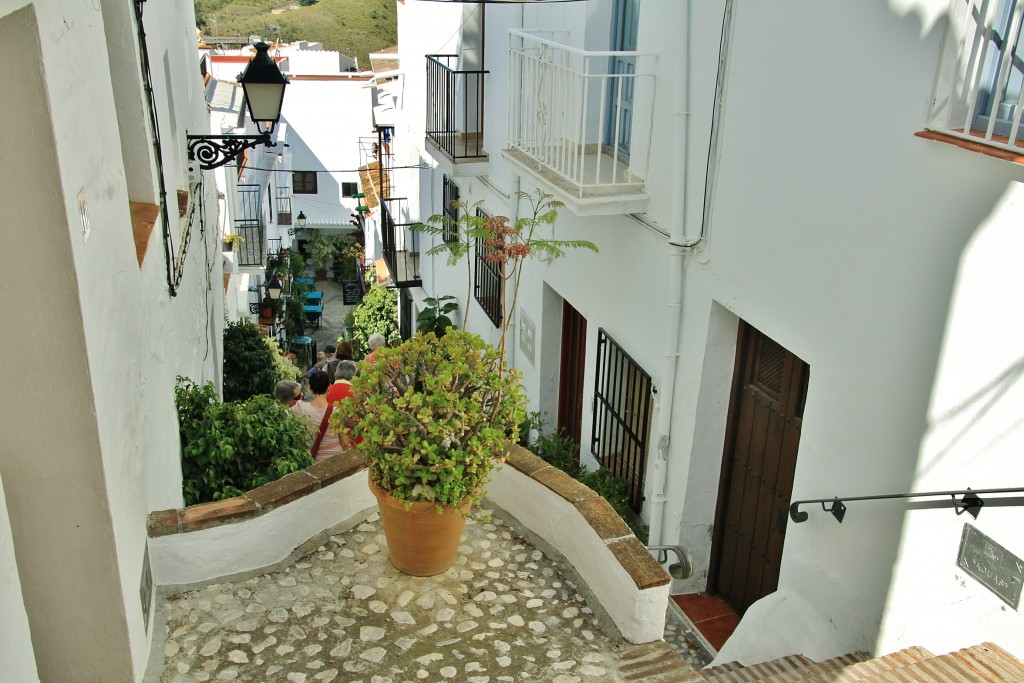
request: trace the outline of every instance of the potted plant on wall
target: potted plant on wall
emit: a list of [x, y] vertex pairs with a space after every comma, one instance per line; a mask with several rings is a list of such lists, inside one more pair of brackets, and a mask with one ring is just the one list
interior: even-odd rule
[[377, 498], [392, 563], [403, 573], [425, 576], [444, 572], [454, 561], [468, 508], [481, 499], [492, 469], [504, 460], [507, 444], [516, 439], [525, 413], [526, 402], [518, 371], [504, 367], [505, 339], [518, 296], [523, 260], [534, 254], [554, 258], [564, 255], [566, 249], [584, 248], [596, 251], [597, 247], [587, 240], [555, 240], [552, 231], [561, 204], [548, 195], [519, 193], [516, 200], [528, 199], [533, 210], [512, 223], [505, 217], [482, 218], [462, 203], [458, 223], [439, 215], [414, 228], [440, 236], [455, 227], [460, 239], [433, 247], [427, 254], [447, 253], [451, 265], [463, 257], [468, 258], [479, 239], [488, 261], [502, 264], [505, 283], [515, 277], [510, 304], [501, 288], [503, 323], [498, 349], [464, 329], [454, 329], [446, 315], [455, 311], [458, 303], [448, 295], [428, 301], [433, 311], [418, 322], [437, 326], [441, 331], [416, 335], [396, 348], [380, 350], [375, 365], [367, 365], [352, 384], [352, 400], [343, 401], [331, 419], [334, 429], [359, 435], [372, 491]]
[[241, 235], [235, 234], [228, 234], [223, 237], [222, 251], [227, 252], [231, 252], [237, 249], [237, 247], [245, 241]]
[[499, 352], [475, 334], [450, 328], [440, 339], [433, 334], [417, 335], [395, 348], [381, 349], [375, 365], [366, 365], [352, 383], [351, 399], [340, 402], [330, 420], [336, 431], [357, 433], [362, 439], [360, 446], [368, 469], [370, 490], [377, 497], [392, 564], [401, 571], [418, 577], [441, 573], [453, 564], [470, 505], [480, 501], [492, 469], [504, 459], [508, 442], [516, 440], [518, 427], [525, 415], [526, 401], [517, 371], [503, 369]]

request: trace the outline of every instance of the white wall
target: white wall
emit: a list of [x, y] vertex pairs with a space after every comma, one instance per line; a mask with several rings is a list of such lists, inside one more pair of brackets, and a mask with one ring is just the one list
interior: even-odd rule
[[[628, 216], [583, 219], [562, 211], [556, 237], [593, 239], [602, 253], [576, 252], [552, 264], [528, 262], [518, 306], [537, 324], [537, 362], [516, 358], [517, 339], [508, 341], [534, 407], [551, 411], [557, 396], [558, 301], [565, 298], [588, 319], [587, 377], [584, 382], [584, 453], [588, 446], [596, 330], [604, 328], [662, 386], [664, 360], [678, 353], [670, 434], [652, 433], [651, 453], [661, 436], [670, 436], [663, 536], [651, 542], [681, 543], [693, 553], [698, 573], [675, 590], [702, 590], [706, 584], [738, 325], [743, 319], [810, 364], [810, 377], [793, 494], [797, 498], [1010, 485], [1020, 447], [1018, 386], [1018, 285], [1021, 167], [918, 139], [938, 60], [947, 2], [792, 2], [781, 5], [733, 4], [722, 75], [723, 90], [715, 97], [725, 4], [646, 0], [641, 4], [640, 49], [659, 52], [650, 161], [648, 227]], [[842, 525], [820, 511], [803, 524], [789, 523], [779, 588], [791, 604], [812, 605], [826, 634], [816, 645], [819, 656], [921, 644], [939, 653], [991, 638], [1011, 650], [1024, 641], [1020, 617], [955, 566], [963, 519], [949, 510], [905, 510], [881, 503], [854, 503]], [[488, 15], [487, 177], [457, 179], [463, 200], [512, 217], [516, 180], [501, 161], [507, 100], [501, 34], [523, 9], [526, 27], [568, 29], [569, 43], [600, 46], [609, 0], [496, 10]], [[425, 92], [418, 56], [428, 51], [425, 36], [457, 34], [461, 15], [410, 0], [399, 13], [408, 126], [420, 125]], [[465, 270], [433, 258], [422, 267], [426, 293], [456, 295], [465, 307]], [[1015, 507], [985, 508], [976, 526], [1020, 557], [1024, 549], [1010, 532], [1022, 519]], [[779, 630], [793, 612], [772, 608], [752, 611], [735, 636], [738, 650]], [[688, 252], [681, 281], [670, 282], [668, 233], [701, 242]], [[441, 173], [435, 168], [419, 182], [422, 206], [440, 211]], [[682, 318], [678, 348], [666, 349], [671, 296], [681, 288]], [[470, 328], [494, 343], [498, 334], [470, 297]], [[438, 30], [419, 31], [430, 15]], [[421, 132], [408, 143], [421, 148]]]
[[[137, 97], [142, 87], [117, 88], [110, 74], [112, 66], [135, 62], [134, 78], [141, 74], [130, 4], [111, 1], [58, 6], [51, 3], [0, 2], [5, 62], [23, 76], [10, 103], [5, 147], [16, 162], [5, 165], [2, 186], [10, 224], [0, 259], [10, 276], [33, 285], [8, 308], [7, 323], [17, 330], [3, 377], [8, 385], [23, 388], [3, 401], [5, 443], [0, 464], [15, 554], [40, 677], [46, 680], [127, 680], [141, 674], [150, 643], [139, 598], [148, 511], [181, 505], [181, 475], [173, 390], [176, 374], [211, 380], [220, 369], [220, 270], [205, 267], [219, 247], [213, 245], [216, 202], [211, 182], [193, 194], [205, 200], [207, 230], [195, 218], [175, 297], [169, 293], [162, 223], [157, 221], [141, 268], [136, 258], [128, 199], [160, 198], [150, 121], [119, 127], [119, 114], [141, 108], [121, 98]], [[148, 40], [161, 139], [173, 254], [182, 253], [183, 222], [178, 216], [176, 190], [187, 188], [184, 134], [206, 128], [191, 3], [177, 2], [145, 6]], [[89, 231], [84, 230], [79, 197], [89, 217]]]
[[23, 681], [27, 683], [39, 680], [34, 658], [30, 630], [23, 599], [4, 493], [2, 485], [0, 485], [0, 603], [4, 616], [0, 623], [0, 659], [4, 662], [5, 676], [9, 676], [11, 681]]
[[293, 217], [304, 211], [310, 228], [317, 225], [336, 230], [350, 228], [351, 216], [359, 202], [355, 199], [342, 197], [342, 182], [358, 183], [359, 154], [357, 140], [362, 137], [375, 135], [372, 124], [370, 93], [365, 80], [298, 78], [296, 73], [287, 89], [281, 115], [289, 124], [288, 142], [294, 170], [319, 170], [317, 195], [297, 194], [292, 195]]
[[[1020, 221], [1018, 180], [1024, 175], [1015, 167], [917, 139], [938, 58], [941, 28], [878, 3], [802, 3], [770, 8], [736, 3], [713, 194], [705, 265], [686, 271], [680, 412], [673, 443], [681, 436], [694, 447], [674, 454], [669, 481], [686, 481], [685, 488], [674, 488], [666, 517], [699, 559], [708, 557], [714, 498], [693, 493], [716, 489], [721, 453], [709, 448], [724, 430], [725, 406], [710, 412], [700, 402], [721, 394], [732, 377], [708, 346], [730, 322], [715, 323], [718, 305], [750, 323], [810, 364], [810, 382], [797, 463], [793, 499], [1006, 485], [1015, 461], [1004, 449], [1021, 442], [1013, 421], [993, 417], [1020, 404], [1013, 393], [1014, 351], [993, 352], [1019, 334], [1016, 323], [994, 313], [1019, 306], [1006, 258], [1021, 248], [1010, 226]], [[990, 639], [1019, 652], [1024, 623], [954, 565], [964, 518], [948, 510], [905, 510], [881, 503], [851, 503], [843, 525], [812, 507], [809, 522], [788, 525], [779, 590], [796, 592], [817, 609], [838, 650], [897, 648], [918, 643], [939, 652]], [[1014, 508], [984, 510], [978, 525], [1019, 556], [1024, 549], [1011, 532], [1022, 518]], [[784, 612], [755, 624], [745, 619], [735, 638], [762, 639], [785, 621]], [[978, 391], [994, 400], [984, 419], [970, 423], [960, 413], [978, 405]], [[688, 367], [703, 379], [699, 386], [682, 380]]]

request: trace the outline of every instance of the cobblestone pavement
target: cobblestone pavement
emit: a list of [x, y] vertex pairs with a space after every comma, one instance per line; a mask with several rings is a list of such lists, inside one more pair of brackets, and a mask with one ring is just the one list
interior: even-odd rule
[[562, 566], [521, 537], [497, 514], [489, 522], [468, 522], [454, 567], [435, 577], [409, 577], [391, 566], [377, 512], [373, 512], [349, 530], [335, 528], [319, 544], [270, 571], [161, 598], [165, 637], [154, 639], [155, 655], [148, 680], [175, 683], [230, 680], [251, 681], [382, 683], [456, 681], [470, 683], [533, 681], [570, 683], [624, 680], [617, 670], [618, 656], [629, 647], [592, 609]]

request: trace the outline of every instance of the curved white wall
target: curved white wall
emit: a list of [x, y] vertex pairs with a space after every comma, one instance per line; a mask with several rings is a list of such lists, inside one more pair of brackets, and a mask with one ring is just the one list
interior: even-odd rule
[[9, 676], [11, 681], [22, 681], [29, 683], [39, 680], [34, 658], [28, 621], [22, 596], [22, 590], [18, 572], [3, 487], [0, 484], [0, 603], [3, 607], [4, 618], [0, 622], [0, 658], [4, 663], [4, 675]]

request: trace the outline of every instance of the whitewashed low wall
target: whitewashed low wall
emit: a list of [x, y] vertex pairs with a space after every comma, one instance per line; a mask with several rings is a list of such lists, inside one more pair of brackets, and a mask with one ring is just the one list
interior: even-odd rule
[[362, 470], [321, 489], [257, 517], [215, 527], [149, 539], [150, 558], [154, 581], [158, 585], [190, 585], [267, 567], [283, 560], [298, 546], [319, 533], [377, 505], [368, 487], [366, 470]]
[[488, 498], [518, 521], [520, 525], [537, 535], [563, 555], [579, 574], [626, 640], [635, 643], [651, 642], [663, 638], [670, 583], [666, 582], [658, 587], [640, 588], [629, 570], [611, 550], [609, 544], [617, 539], [603, 539], [574, 504], [516, 468], [505, 466], [496, 473], [488, 488]]
[[[156, 586], [193, 586], [264, 569], [283, 561], [306, 541], [343, 522], [360, 519], [376, 506], [358, 450], [349, 452], [232, 499], [150, 514], [149, 554]], [[636, 644], [662, 640], [671, 579], [610, 506], [594, 492], [524, 449], [512, 446], [507, 464], [496, 472], [488, 490], [488, 499], [512, 517], [518, 526], [550, 546], [569, 563], [625, 639]]]

